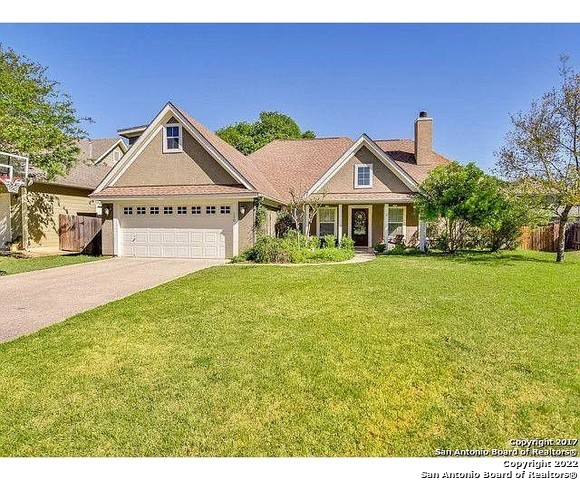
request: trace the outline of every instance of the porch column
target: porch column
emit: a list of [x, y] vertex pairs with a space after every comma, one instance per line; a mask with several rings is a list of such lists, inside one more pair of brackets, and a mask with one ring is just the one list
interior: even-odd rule
[[426, 224], [424, 220], [420, 219], [419, 220], [419, 226], [418, 224], [419, 232], [419, 248], [421, 252], [425, 252], [426, 250]]
[[338, 208], [338, 243], [340, 246], [343, 235], [342, 213], [342, 209], [343, 205], [339, 203]]
[[386, 245], [388, 245], [388, 214], [389, 204], [387, 204], [389, 203], [383, 204], [383, 240]]
[[306, 205], [305, 208], [303, 226], [303, 233], [305, 236], [309, 236], [309, 230], [308, 232], [309, 222], [309, 205]]

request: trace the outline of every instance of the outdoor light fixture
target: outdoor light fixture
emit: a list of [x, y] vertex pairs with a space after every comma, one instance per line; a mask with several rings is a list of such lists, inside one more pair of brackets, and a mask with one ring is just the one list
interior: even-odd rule
[[245, 215], [246, 210], [244, 205], [240, 206], [240, 213], [241, 215]]

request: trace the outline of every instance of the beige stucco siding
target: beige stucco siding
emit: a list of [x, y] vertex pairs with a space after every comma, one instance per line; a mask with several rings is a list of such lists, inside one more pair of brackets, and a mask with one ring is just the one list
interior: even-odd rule
[[[411, 191], [388, 167], [369, 150], [363, 146], [357, 152], [328, 182], [322, 189], [328, 193], [355, 193], [378, 192], [388, 192], [407, 193]], [[354, 188], [355, 172], [355, 164], [372, 164], [373, 172], [373, 180], [371, 188]]]
[[123, 155], [123, 152], [120, 146], [117, 145], [115, 148], [104, 157], [100, 160], [99, 164], [102, 164], [110, 166], [114, 166]]
[[103, 221], [101, 230], [102, 240], [102, 255], [114, 255], [114, 246], [113, 223], [113, 204], [103, 203], [102, 208], [102, 217]]
[[183, 152], [163, 153], [163, 133], [161, 129], [116, 182], [115, 186], [185, 185], [232, 184], [239, 183], [183, 128]]
[[87, 197], [92, 190], [66, 187], [57, 185], [35, 183], [28, 189], [28, 231], [30, 248], [45, 247], [59, 249], [59, 214], [84, 215], [96, 215], [96, 204]]
[[244, 215], [241, 215], [238, 209], [238, 236], [239, 252], [242, 252], [253, 245], [254, 241], [254, 232], [253, 228], [254, 220], [254, 207], [253, 202], [239, 202], [239, 208], [244, 207], [245, 211]]

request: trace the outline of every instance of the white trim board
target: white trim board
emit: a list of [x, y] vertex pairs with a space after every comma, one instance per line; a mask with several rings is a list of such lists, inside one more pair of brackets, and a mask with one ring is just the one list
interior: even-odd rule
[[375, 143], [368, 135], [362, 134], [360, 138], [342, 155], [308, 191], [308, 195], [319, 192], [323, 186], [327, 184], [330, 180], [358, 151], [362, 146], [366, 147], [410, 189], [414, 192], [419, 191], [419, 186], [415, 180], [400, 167], [382, 150]]
[[217, 151], [210, 143], [187, 119], [175, 106], [168, 102], [157, 115], [120, 161], [111, 169], [95, 190], [94, 193], [98, 193], [106, 187], [114, 185], [141, 153], [146, 146], [151, 142], [163, 127], [163, 120], [168, 114], [172, 114], [176, 119], [229, 174], [248, 189], [255, 189], [249, 181], [228, 162], [226, 158]]

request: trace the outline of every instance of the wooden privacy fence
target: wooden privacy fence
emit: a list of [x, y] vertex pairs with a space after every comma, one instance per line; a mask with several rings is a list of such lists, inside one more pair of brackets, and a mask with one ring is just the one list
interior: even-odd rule
[[101, 254], [101, 235], [102, 219], [98, 217], [59, 214], [59, 246], [60, 250], [96, 255]]
[[[548, 225], [537, 227], [536, 228], [524, 227], [522, 236], [520, 242], [520, 248], [524, 249], [555, 252], [557, 248], [558, 233], [559, 223], [555, 222]], [[580, 250], [580, 223], [576, 223], [568, 225], [566, 232], [565, 248], [569, 250]]]

